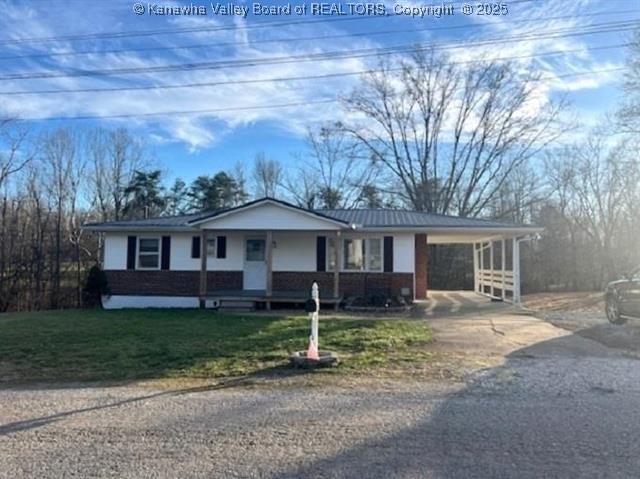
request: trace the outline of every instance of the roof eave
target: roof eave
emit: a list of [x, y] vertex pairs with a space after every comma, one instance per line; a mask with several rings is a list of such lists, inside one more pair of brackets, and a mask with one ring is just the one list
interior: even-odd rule
[[534, 234], [543, 232], [545, 228], [534, 226], [520, 226], [490, 227], [476, 226], [472, 227], [466, 226], [364, 226], [357, 228], [362, 231], [400, 231], [409, 232], [432, 233], [449, 233], [454, 232], [461, 233], [468, 232], [469, 234], [486, 233], [500, 233], [523, 234]]
[[84, 225], [81, 230], [96, 232], [134, 232], [138, 231], [149, 232], [196, 232], [200, 230], [197, 228], [182, 226], [174, 226], [170, 227], [164, 226], [140, 226], [106, 225]]

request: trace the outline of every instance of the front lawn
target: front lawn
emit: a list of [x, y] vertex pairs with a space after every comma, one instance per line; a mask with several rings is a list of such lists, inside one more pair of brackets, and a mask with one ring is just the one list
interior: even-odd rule
[[[287, 364], [288, 353], [306, 348], [309, 332], [309, 320], [305, 317], [234, 315], [195, 310], [130, 310], [112, 311], [90, 310], [67, 310], [1, 315], [0, 320], [0, 381], [67, 381], [190, 378], [208, 378], [247, 375], [278, 370]], [[395, 319], [383, 320], [323, 319], [320, 324], [320, 347], [338, 352], [342, 362], [337, 372], [364, 372], [398, 368], [428, 362], [431, 356], [425, 346], [431, 339], [431, 330], [424, 322]]]

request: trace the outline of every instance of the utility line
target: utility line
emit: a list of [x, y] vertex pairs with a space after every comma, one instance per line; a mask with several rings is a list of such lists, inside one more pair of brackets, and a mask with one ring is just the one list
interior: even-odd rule
[[[17, 95], [32, 95], [78, 93], [92, 93], [132, 91], [140, 91], [190, 88], [229, 85], [252, 84], [275, 82], [300, 81], [308, 80], [337, 78], [351, 76], [357, 76], [379, 72], [378, 68], [358, 71], [339, 72], [316, 75], [307, 75], [288, 77], [277, 77], [262, 79], [253, 79], [231, 80], [208, 82], [201, 82], [159, 85], [104, 88], [83, 88], [64, 90], [57, 89], [53, 90], [5, 91], [0, 91], [0, 95], [10, 96]], [[579, 49], [550, 51], [524, 55], [494, 58], [490, 61], [498, 62], [506, 60], [513, 60], [546, 56], [565, 55], [571, 53], [584, 52], [584, 48]], [[589, 51], [619, 48], [631, 45], [630, 43], [625, 43], [588, 48]], [[450, 64], [464, 64], [483, 63], [485, 60], [466, 60], [468, 61], [450, 62]], [[402, 67], [386, 69], [388, 71], [402, 71]]]
[[[0, 81], [46, 78], [79, 77], [86, 77], [178, 71], [184, 71], [279, 64], [286, 63], [293, 63], [331, 59], [343, 59], [395, 54], [411, 51], [421, 51], [433, 49], [467, 48], [513, 42], [559, 38], [626, 31], [635, 28], [638, 24], [635, 20], [627, 22], [615, 22], [600, 24], [598, 29], [585, 31], [572, 29], [563, 29], [547, 32], [543, 34], [519, 35], [490, 40], [464, 43], [459, 45], [437, 44], [407, 44], [388, 47], [325, 52], [314, 54], [295, 55], [241, 60], [234, 60], [178, 64], [149, 67], [142, 67], [96, 70], [85, 70], [70, 72], [45, 72], [19, 73], [0, 76]], [[606, 27], [602, 25], [611, 25]]]
[[[215, 44], [204, 43], [176, 46], [157, 46], [98, 50], [86, 50], [66, 52], [54, 52], [0, 57], [0, 60], [32, 59], [41, 58], [66, 57], [85, 55], [98, 55], [141, 52], [167, 51], [220, 48], [232, 46], [236, 46], [238, 42], [220, 42]], [[322, 35], [302, 37], [269, 39], [252, 42], [249, 44], [268, 44], [290, 42], [297, 43], [303, 41], [325, 40], [355, 37], [372, 36], [413, 33], [429, 31], [444, 31], [462, 29], [471, 29], [487, 27], [491, 23], [476, 23], [469, 25], [460, 25], [433, 27], [425, 27], [414, 29], [377, 30], [366, 32], [356, 32], [332, 35]], [[599, 17], [632, 13], [637, 13], [637, 10], [629, 9], [629, 10], [598, 12], [573, 15], [564, 15], [542, 18], [517, 20], [509, 21], [509, 25], [516, 24], [531, 24], [582, 17]]]
[[[0, 119], [0, 121], [60, 121], [83, 120], [110, 119], [139, 118], [161, 116], [186, 115], [229, 112], [242, 111], [249, 111], [312, 105], [334, 103], [343, 100], [340, 98], [328, 98], [330, 99], [312, 100], [266, 105], [258, 105], [242, 107], [230, 107], [210, 109], [184, 110], [178, 110], [158, 112], [140, 113], [131, 113], [108, 115], [92, 115], [31, 118], [23, 119], [19, 118], [15, 119], [7, 118]], [[626, 67], [603, 70], [596, 70], [579, 72], [527, 80], [529, 82], [535, 82], [587, 75], [598, 73], [626, 70]]]

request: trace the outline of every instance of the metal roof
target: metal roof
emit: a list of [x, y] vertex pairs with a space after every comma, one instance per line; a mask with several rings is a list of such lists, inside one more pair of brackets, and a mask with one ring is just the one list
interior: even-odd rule
[[349, 225], [353, 225], [357, 228], [372, 229], [423, 229], [427, 228], [442, 229], [502, 229], [541, 230], [537, 226], [484, 219], [459, 217], [407, 210], [383, 209], [337, 209], [309, 210], [292, 205], [282, 201], [266, 198], [237, 207], [184, 215], [135, 220], [115, 221], [85, 224], [84, 229], [99, 231], [165, 230], [180, 230], [193, 231], [198, 229], [193, 223], [244, 207], [266, 201], [275, 202], [311, 213]]
[[430, 227], [437, 228], [526, 228], [534, 226], [493, 220], [450, 216], [409, 210], [381, 209], [338, 209], [334, 210], [319, 210], [325, 215], [367, 228], [385, 228], [389, 227], [408, 228], [426, 228]]

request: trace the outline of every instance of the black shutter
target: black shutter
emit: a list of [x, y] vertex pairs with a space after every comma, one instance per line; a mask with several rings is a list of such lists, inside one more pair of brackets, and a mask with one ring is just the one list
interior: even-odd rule
[[171, 241], [171, 236], [162, 236], [161, 262], [161, 270], [170, 270]]
[[137, 236], [128, 236], [127, 240], [127, 270], [134, 270], [136, 263], [136, 250]]
[[222, 259], [226, 258], [226, 236], [218, 236], [217, 239], [217, 258]]
[[326, 236], [317, 236], [316, 260], [317, 266], [316, 270], [319, 272], [323, 272], [326, 271]]
[[393, 272], [393, 236], [385, 236], [384, 239], [384, 254], [383, 252], [384, 260], [384, 272]]
[[192, 238], [191, 253], [191, 258], [200, 258], [200, 254], [201, 246], [200, 247], [201, 237], [199, 236], [193, 236]]

